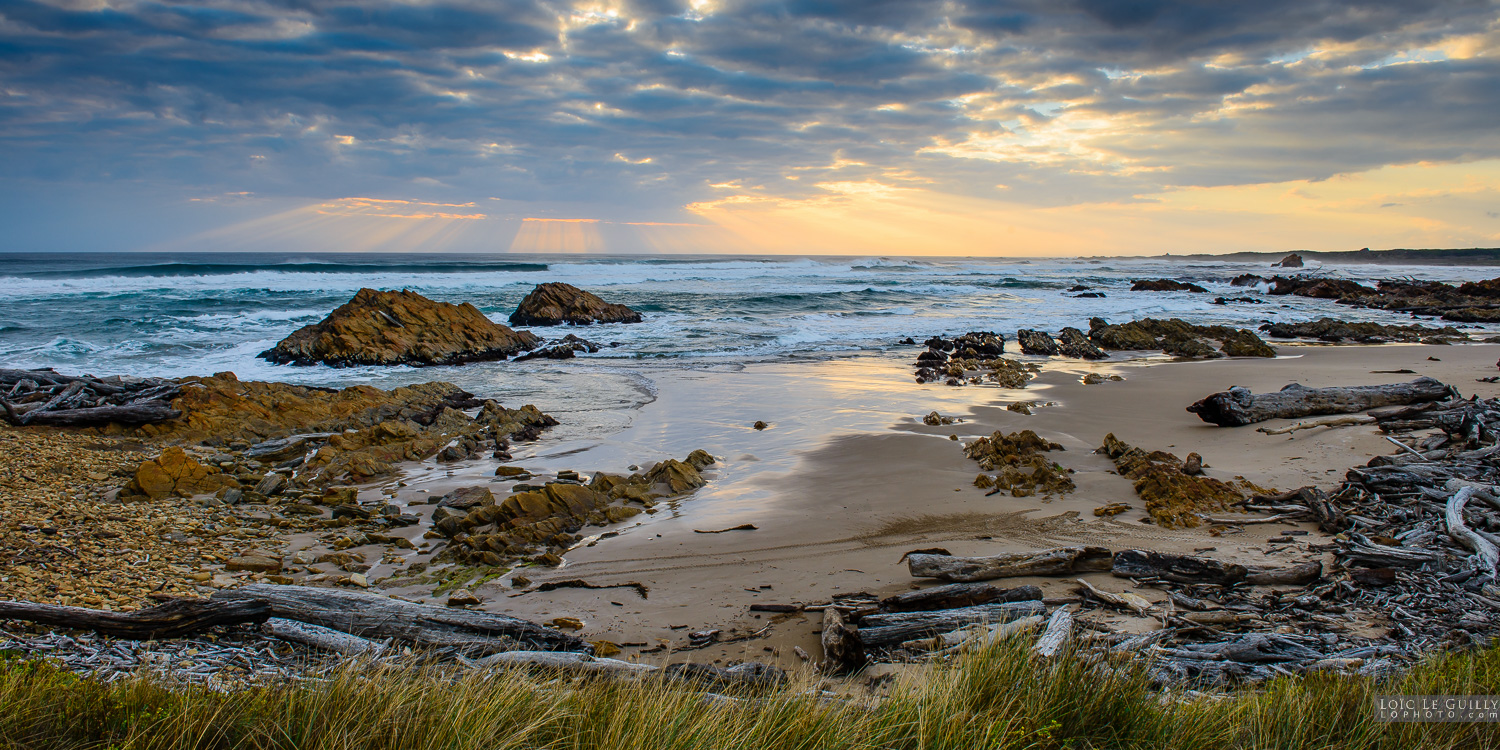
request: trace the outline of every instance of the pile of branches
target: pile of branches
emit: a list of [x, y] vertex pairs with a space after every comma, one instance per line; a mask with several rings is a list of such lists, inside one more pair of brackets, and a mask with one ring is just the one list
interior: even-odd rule
[[171, 401], [180, 394], [180, 385], [171, 380], [123, 376], [95, 377], [90, 375], [72, 376], [60, 374], [50, 369], [34, 370], [0, 369], [0, 405], [8, 422], [13, 425], [92, 426], [111, 423], [143, 424], [167, 421], [181, 416], [181, 412], [171, 407]]

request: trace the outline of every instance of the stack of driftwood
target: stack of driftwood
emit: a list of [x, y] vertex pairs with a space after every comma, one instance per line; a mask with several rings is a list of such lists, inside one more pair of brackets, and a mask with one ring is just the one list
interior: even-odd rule
[[171, 401], [181, 393], [177, 382], [163, 379], [116, 376], [97, 378], [90, 375], [72, 376], [59, 374], [49, 369], [37, 370], [0, 369], [0, 406], [8, 423], [15, 425], [90, 426], [112, 423], [143, 424], [166, 421], [181, 416], [181, 412], [171, 407]]

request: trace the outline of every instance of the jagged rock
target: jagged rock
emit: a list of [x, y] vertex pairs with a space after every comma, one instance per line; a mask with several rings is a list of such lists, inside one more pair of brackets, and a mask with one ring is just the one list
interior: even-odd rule
[[1305, 265], [1303, 259], [1298, 253], [1291, 253], [1284, 258], [1278, 263], [1272, 264], [1273, 267], [1294, 268], [1301, 268]]
[[451, 607], [460, 607], [475, 606], [480, 604], [481, 600], [467, 589], [460, 588], [455, 590], [450, 593], [446, 601], [446, 606]]
[[1118, 325], [1111, 325], [1105, 319], [1095, 317], [1090, 320], [1089, 339], [1100, 347], [1115, 350], [1150, 350], [1158, 348], [1158, 338], [1135, 322]]
[[226, 488], [234, 489], [241, 487], [236, 479], [220, 472], [217, 468], [205, 466], [189, 456], [180, 447], [172, 446], [164, 449], [158, 457], [142, 463], [137, 469], [133, 479], [121, 492], [122, 499], [141, 498], [157, 500], [172, 496], [189, 497], [205, 494], [212, 494]]
[[1208, 292], [1206, 289], [1196, 284], [1168, 279], [1158, 279], [1154, 280], [1138, 280], [1131, 286], [1131, 291], [1184, 291], [1198, 293]]
[[1059, 351], [1063, 356], [1093, 360], [1104, 359], [1109, 355], [1094, 345], [1078, 328], [1064, 327], [1058, 337]]
[[1043, 332], [1029, 329], [1019, 329], [1017, 333], [1017, 341], [1025, 354], [1053, 356], [1059, 353], [1058, 343], [1049, 335]]
[[471, 304], [456, 305], [433, 301], [411, 291], [379, 291], [365, 288], [321, 322], [301, 328], [258, 357], [280, 364], [310, 365], [321, 363], [338, 367], [364, 365], [437, 365], [501, 359], [534, 347], [540, 341], [533, 333], [519, 332], [491, 321]]
[[1199, 338], [1179, 333], [1173, 333], [1163, 338], [1161, 342], [1162, 351], [1167, 354], [1178, 357], [1197, 359], [1208, 359], [1224, 357], [1224, 355]]
[[1475, 297], [1494, 298], [1500, 298], [1500, 277], [1474, 282], [1466, 282], [1460, 285], [1456, 290], [1458, 294]]
[[513, 325], [538, 326], [549, 326], [563, 324], [586, 325], [596, 323], [638, 323], [642, 321], [642, 315], [624, 305], [608, 303], [595, 295], [568, 284], [555, 282], [537, 285], [522, 301], [515, 312], [510, 315], [509, 320]]

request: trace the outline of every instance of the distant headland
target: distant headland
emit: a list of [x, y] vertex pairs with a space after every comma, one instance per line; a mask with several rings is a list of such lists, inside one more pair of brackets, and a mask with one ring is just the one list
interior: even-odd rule
[[1306, 261], [1318, 261], [1326, 263], [1360, 263], [1402, 265], [1406, 264], [1423, 265], [1474, 266], [1500, 265], [1500, 248], [1434, 249], [1400, 249], [1372, 250], [1365, 248], [1354, 251], [1320, 252], [1299, 250], [1286, 252], [1242, 252], [1222, 254], [1211, 254], [1205, 253], [1182, 255], [1168, 254], [1152, 258], [1174, 260], [1255, 262], [1262, 261], [1270, 263], [1279, 262], [1291, 252], [1302, 257]]

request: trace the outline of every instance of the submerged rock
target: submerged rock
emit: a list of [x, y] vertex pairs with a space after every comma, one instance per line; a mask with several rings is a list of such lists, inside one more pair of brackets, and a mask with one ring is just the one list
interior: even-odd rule
[[1157, 279], [1153, 280], [1138, 280], [1133, 283], [1130, 291], [1184, 291], [1196, 293], [1207, 292], [1207, 289], [1196, 284], [1168, 279]]
[[537, 285], [522, 301], [515, 312], [509, 316], [509, 322], [515, 325], [536, 326], [550, 326], [563, 324], [586, 325], [597, 323], [638, 323], [642, 321], [641, 314], [624, 305], [606, 302], [598, 296], [565, 283], [554, 282]]
[[297, 330], [258, 357], [280, 364], [311, 365], [319, 363], [337, 367], [368, 365], [443, 365], [502, 359], [535, 346], [541, 339], [528, 332], [519, 332], [491, 321], [471, 304], [456, 305], [434, 301], [410, 291], [381, 291], [362, 288], [351, 301], [339, 307], [322, 321]]

